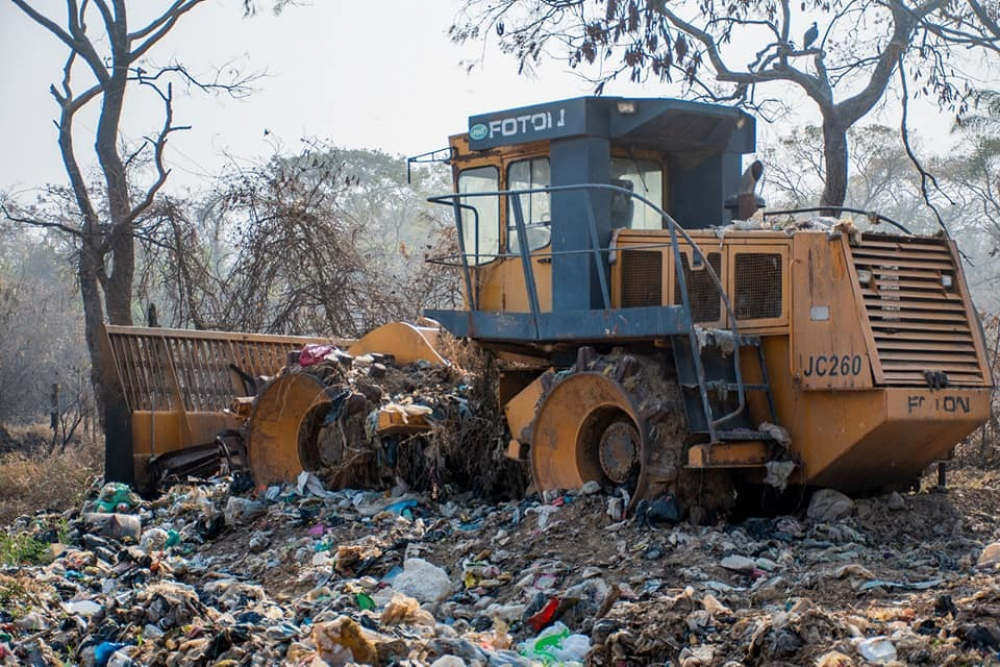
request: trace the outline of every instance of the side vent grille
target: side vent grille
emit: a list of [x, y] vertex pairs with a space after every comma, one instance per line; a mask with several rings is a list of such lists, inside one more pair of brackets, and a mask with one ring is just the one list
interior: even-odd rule
[[944, 372], [951, 385], [984, 385], [984, 377], [972, 330], [975, 323], [970, 318], [958, 288], [955, 264], [946, 241], [934, 239], [894, 239], [890, 237], [865, 235], [862, 245], [851, 248], [883, 378], [885, 384], [926, 386], [925, 372]]
[[663, 256], [659, 251], [622, 250], [622, 288], [623, 292], [622, 303], [625, 308], [663, 305], [662, 275], [663, 271]]
[[778, 254], [758, 254], [742, 253], [736, 255], [734, 265], [735, 295], [733, 306], [737, 320], [756, 320], [780, 318], [782, 313], [782, 256]]
[[[718, 322], [721, 318], [721, 298], [718, 288], [710, 275], [706, 270], [702, 269], [691, 271], [688, 256], [682, 253], [682, 263], [691, 307], [693, 323], [711, 323]], [[707, 253], [708, 261], [718, 276], [722, 279], [721, 262], [721, 253]], [[675, 282], [674, 297], [673, 303], [678, 304], [682, 303], [679, 284]]]

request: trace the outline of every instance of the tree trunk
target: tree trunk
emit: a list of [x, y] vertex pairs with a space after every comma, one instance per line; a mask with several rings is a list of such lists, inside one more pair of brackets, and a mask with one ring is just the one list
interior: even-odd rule
[[79, 255], [78, 270], [85, 322], [85, 338], [91, 363], [90, 378], [98, 413], [102, 416], [105, 403], [102, 376], [99, 333], [103, 320], [103, 311], [98, 280], [98, 272], [100, 268], [99, 252], [90, 245], [85, 239]]
[[114, 25], [109, 28], [113, 59], [110, 77], [103, 86], [103, 99], [96, 135], [95, 149], [105, 182], [111, 226], [106, 240], [111, 260], [107, 273], [108, 279], [103, 285], [105, 304], [110, 323], [118, 325], [132, 325], [132, 291], [134, 271], [134, 231], [132, 227], [132, 205], [125, 165], [119, 150], [120, 126], [128, 82], [129, 66], [126, 7], [120, 0], [115, 0], [116, 18]]
[[[825, 118], [823, 125], [824, 152], [825, 166], [825, 181], [824, 188], [820, 202], [820, 206], [842, 207], [846, 198], [848, 178], [848, 149], [847, 128], [835, 119]], [[839, 216], [839, 211], [831, 210], [822, 211], [824, 215]]]
[[85, 338], [91, 362], [90, 380], [93, 388], [97, 414], [105, 432], [105, 479], [130, 483], [134, 480], [129, 414], [114, 368], [102, 352], [102, 337], [104, 315], [98, 277], [102, 270], [102, 260], [99, 249], [95, 248], [92, 239], [85, 237], [79, 257], [78, 272], [85, 317]]
[[108, 280], [104, 287], [104, 295], [109, 323], [117, 325], [133, 326], [132, 309], [132, 293], [134, 270], [134, 239], [131, 228], [115, 234], [111, 244], [113, 249], [112, 256], [112, 270]]

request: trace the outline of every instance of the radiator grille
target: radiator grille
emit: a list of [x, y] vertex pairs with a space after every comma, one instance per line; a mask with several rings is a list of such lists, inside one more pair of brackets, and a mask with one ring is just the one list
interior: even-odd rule
[[[984, 377], [975, 345], [972, 327], [976, 325], [970, 318], [958, 288], [954, 260], [944, 239], [907, 239], [878, 235], [865, 235], [862, 245], [851, 248], [853, 261], [858, 272], [865, 306], [875, 343], [884, 383], [902, 385], [927, 385], [926, 371], [946, 373], [950, 385], [983, 385]], [[953, 287], [945, 288], [942, 276], [949, 276]]]
[[658, 251], [624, 250], [622, 254], [622, 303], [625, 308], [663, 305], [662, 275], [663, 269], [663, 255]]
[[[721, 297], [719, 289], [708, 272], [703, 269], [691, 271], [688, 256], [682, 253], [682, 263], [692, 313], [692, 321], [696, 323], [711, 323], [718, 322], [721, 318]], [[707, 253], [708, 263], [722, 280], [721, 261], [721, 253]], [[682, 303], [679, 284], [675, 283], [674, 296], [674, 304]]]
[[734, 310], [737, 320], [778, 319], [782, 314], [782, 258], [780, 254], [742, 253], [736, 255], [734, 265], [735, 297]]

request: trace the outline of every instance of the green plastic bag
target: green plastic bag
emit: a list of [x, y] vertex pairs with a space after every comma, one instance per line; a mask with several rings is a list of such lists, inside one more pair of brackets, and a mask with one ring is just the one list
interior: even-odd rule
[[542, 631], [538, 636], [525, 642], [521, 655], [531, 660], [541, 662], [547, 665], [582, 662], [590, 648], [590, 641], [588, 636], [572, 634], [567, 626], [560, 622], [556, 623]]
[[108, 483], [102, 488], [98, 497], [96, 505], [99, 512], [106, 513], [123, 513], [135, 508], [140, 504], [140, 498], [132, 491], [128, 485], [121, 483]]
[[356, 602], [360, 610], [370, 610], [375, 609], [376, 605], [374, 601], [370, 596], [365, 593], [356, 593]]

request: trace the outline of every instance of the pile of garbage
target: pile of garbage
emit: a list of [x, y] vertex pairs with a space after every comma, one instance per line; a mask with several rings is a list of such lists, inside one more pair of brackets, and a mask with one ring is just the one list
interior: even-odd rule
[[818, 493], [802, 513], [712, 526], [681, 524], [667, 497], [650, 504], [632, 518], [621, 517], [622, 497], [605, 495], [598, 485], [491, 505], [470, 494], [438, 499], [399, 486], [391, 492], [324, 489], [319, 479], [305, 472], [296, 483], [236, 493], [229, 477], [174, 487], [154, 501], [143, 501], [121, 485], [106, 485], [73, 512], [22, 517], [6, 532], [44, 545], [36, 564], [0, 567], [0, 665], [150, 667], [200, 665], [433, 665], [437, 667], [564, 664], [722, 666], [751, 665], [1000, 664], [1000, 542], [995, 517], [998, 479], [955, 488], [948, 494], [922, 493], [853, 500], [831, 491]]
[[[496, 373], [488, 372], [482, 351], [464, 350], [465, 364], [434, 364], [424, 361], [400, 365], [391, 355], [372, 353], [353, 355], [335, 346], [310, 344], [293, 354], [289, 364], [278, 374], [277, 382], [286, 376], [307, 375], [323, 388], [330, 401], [314, 416], [315, 424], [299, 432], [299, 446], [322, 481], [328, 488], [385, 488], [401, 481], [414, 490], [426, 491], [436, 497], [448, 487], [470, 490], [485, 496], [520, 496], [527, 485], [527, 469], [503, 456], [506, 442], [496, 402]], [[389, 427], [382, 423], [388, 417]]]

